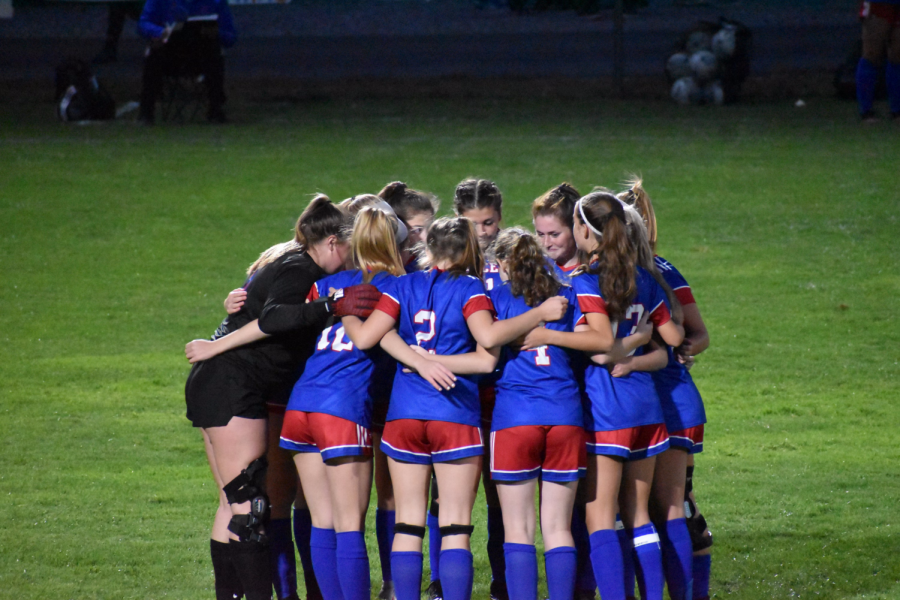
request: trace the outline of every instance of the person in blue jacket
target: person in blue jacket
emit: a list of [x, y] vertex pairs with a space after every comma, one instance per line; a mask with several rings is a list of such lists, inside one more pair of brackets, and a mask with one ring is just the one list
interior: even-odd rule
[[140, 121], [151, 126], [154, 121], [155, 104], [162, 91], [163, 78], [166, 73], [183, 72], [203, 74], [208, 91], [208, 121], [223, 124], [226, 120], [223, 108], [226, 98], [224, 92], [224, 65], [221, 49], [233, 46], [237, 38], [232, 16], [226, 0], [147, 0], [138, 24], [139, 33], [150, 41], [145, 57], [140, 105]]

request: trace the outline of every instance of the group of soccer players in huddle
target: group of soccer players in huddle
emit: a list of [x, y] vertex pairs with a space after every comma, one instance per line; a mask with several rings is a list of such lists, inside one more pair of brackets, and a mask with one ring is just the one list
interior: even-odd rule
[[469, 600], [473, 586], [472, 511], [481, 478], [485, 490], [492, 600], [538, 600], [535, 494], [538, 494], [549, 600], [592, 599], [598, 589], [602, 600], [642, 599], [661, 600], [666, 586], [672, 600], [708, 599], [712, 537], [692, 498], [693, 455], [702, 450], [705, 409], [688, 370], [710, 341], [689, 285], [674, 266], [655, 254], [657, 224], [650, 198], [637, 179], [619, 194], [599, 188], [584, 196], [565, 182], [532, 202], [535, 234], [518, 227], [501, 229], [502, 195], [490, 180], [466, 179], [455, 188], [454, 216], [436, 219], [436, 197], [395, 181], [376, 194], [356, 196], [336, 205], [323, 195], [314, 198], [298, 220], [294, 240], [269, 248], [249, 269], [247, 282], [225, 299], [227, 317], [212, 340], [194, 340], [185, 349], [193, 368], [186, 387], [188, 417], [202, 430], [210, 466], [222, 494], [210, 538], [217, 598], [270, 598], [273, 584], [279, 599], [297, 597], [292, 524], [310, 600], [369, 600], [369, 563], [364, 534], [373, 477], [377, 495], [376, 535], [381, 565], [383, 600], [420, 600], [424, 536], [429, 535], [430, 598]]

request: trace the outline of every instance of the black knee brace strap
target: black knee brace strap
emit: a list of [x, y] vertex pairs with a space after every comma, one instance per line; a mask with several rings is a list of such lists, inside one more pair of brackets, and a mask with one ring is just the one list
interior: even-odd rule
[[254, 461], [234, 479], [223, 487], [227, 499], [230, 504], [238, 504], [250, 501], [250, 514], [234, 515], [228, 525], [228, 530], [235, 534], [242, 541], [249, 541], [267, 543], [267, 538], [262, 532], [269, 518], [270, 507], [268, 497], [265, 492], [265, 477], [267, 466], [266, 456], [262, 456]]
[[260, 495], [265, 495], [265, 478], [267, 466], [267, 460], [265, 456], [261, 456], [255, 460], [235, 478], [224, 486], [223, 489], [227, 499], [230, 504], [246, 502]]
[[442, 537], [445, 537], [455, 535], [471, 535], [474, 530], [474, 526], [470, 525], [466, 525], [450, 524], [452, 525], [440, 527], [439, 530]]
[[712, 534], [708, 530], [708, 526], [706, 520], [697, 508], [696, 504], [688, 497], [685, 501], [686, 524], [691, 538], [693, 552], [697, 552], [711, 547], [713, 544]]
[[417, 526], [404, 523], [395, 523], [394, 528], [394, 534], [403, 534], [417, 537], [423, 539], [427, 529], [423, 526]]
[[694, 466], [688, 466], [686, 470], [686, 478], [685, 495], [686, 499], [693, 489], [692, 481]]

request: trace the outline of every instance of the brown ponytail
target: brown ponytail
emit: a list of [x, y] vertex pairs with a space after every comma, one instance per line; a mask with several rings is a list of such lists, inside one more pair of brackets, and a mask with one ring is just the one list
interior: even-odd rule
[[347, 241], [350, 236], [350, 220], [346, 213], [331, 203], [330, 199], [325, 194], [317, 194], [299, 217], [294, 229], [294, 239], [290, 241], [273, 246], [262, 253], [258, 259], [249, 267], [247, 272], [249, 276], [289, 251], [303, 250], [333, 235], [337, 236], [340, 241]]
[[470, 220], [462, 217], [444, 217], [434, 222], [428, 230], [426, 241], [426, 246], [431, 268], [439, 262], [449, 262], [450, 266], [445, 270], [456, 275], [466, 274], [482, 279], [484, 268], [484, 257], [478, 243], [477, 235], [474, 226]]
[[622, 205], [614, 195], [606, 192], [592, 192], [579, 200], [580, 208], [575, 211], [575, 218], [586, 225], [598, 245], [589, 255], [585, 263], [588, 272], [598, 275], [599, 284], [605, 300], [610, 319], [617, 321], [624, 317], [627, 310], [637, 293], [636, 280], [637, 253], [630, 240], [627, 232], [626, 219]]
[[510, 288], [514, 296], [523, 297], [528, 306], [535, 307], [545, 300], [558, 294], [561, 284], [550, 270], [549, 263], [537, 239], [529, 232], [519, 227], [512, 227], [501, 231], [491, 248], [494, 257], [506, 264]]
[[641, 178], [637, 176], [631, 176], [627, 181], [628, 189], [618, 194], [617, 197], [624, 202], [632, 206], [638, 211], [642, 218], [646, 228], [649, 245], [652, 252], [656, 253], [657, 233], [657, 224], [654, 209], [650, 198], [643, 186], [643, 182]]
[[532, 203], [532, 215], [533, 219], [539, 216], [554, 216], [571, 230], [573, 226], [573, 214], [576, 203], [581, 195], [571, 184], [564, 182], [541, 195]]

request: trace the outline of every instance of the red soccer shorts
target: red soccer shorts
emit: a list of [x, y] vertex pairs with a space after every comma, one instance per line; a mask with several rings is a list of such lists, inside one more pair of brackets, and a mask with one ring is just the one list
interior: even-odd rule
[[864, 19], [871, 16], [875, 16], [885, 20], [894, 27], [900, 27], [900, 5], [886, 2], [875, 2], [863, 1], [860, 4], [859, 18]]
[[497, 481], [518, 481], [536, 478], [540, 475], [545, 481], [564, 482], [576, 481], [586, 473], [586, 456], [585, 433], [582, 427], [558, 425], [556, 426], [517, 426], [491, 432], [491, 478]]
[[694, 454], [702, 452], [703, 447], [704, 429], [704, 425], [702, 424], [697, 426], [669, 433], [669, 441], [671, 447], [676, 447], [685, 448], [690, 454]]
[[341, 456], [372, 456], [371, 436], [369, 430], [351, 421], [338, 417], [322, 413], [289, 410], [286, 411], [280, 439], [280, 447], [297, 452], [320, 452], [324, 461]]
[[411, 419], [398, 419], [387, 423], [382, 438], [381, 448], [384, 453], [395, 460], [418, 464], [431, 464], [437, 462], [447, 462], [463, 458], [483, 455], [483, 440], [480, 428], [466, 425], [442, 421], [430, 421]]
[[610, 431], [587, 432], [587, 452], [591, 454], [616, 456], [629, 460], [638, 460], [656, 455], [669, 448], [669, 442], [668, 433], [664, 424], [662, 423]]

